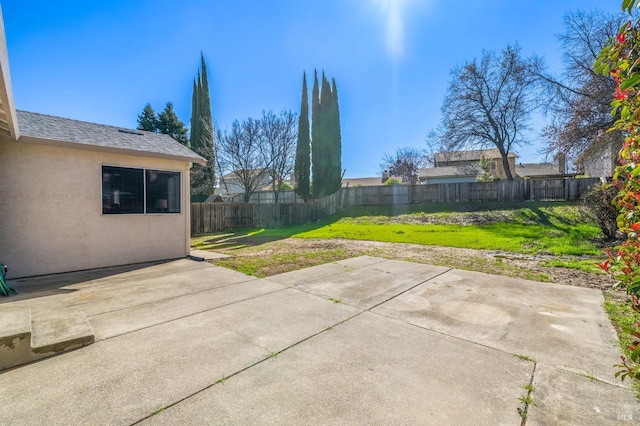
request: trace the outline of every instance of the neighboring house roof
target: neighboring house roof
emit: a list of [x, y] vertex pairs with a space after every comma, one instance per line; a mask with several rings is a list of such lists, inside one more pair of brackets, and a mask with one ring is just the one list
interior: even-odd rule
[[63, 145], [79, 145], [84, 148], [91, 149], [113, 151], [125, 151], [129, 154], [180, 159], [187, 161], [204, 164], [205, 160], [185, 146], [181, 144], [168, 135], [86, 122], [42, 114], [23, 111], [17, 111], [17, 116], [21, 137], [21, 141], [25, 138], [32, 138], [41, 141], [56, 141]]
[[483, 173], [483, 171], [479, 164], [471, 164], [468, 165], [436, 167], [419, 169], [419, 177], [422, 178], [451, 177], [472, 176], [476, 176]]
[[521, 177], [547, 176], [552, 175], [559, 175], [561, 174], [557, 168], [555, 167], [553, 163], [521, 163], [516, 165], [516, 174]]
[[[225, 180], [230, 181], [230, 180], [239, 179], [239, 178], [241, 174], [241, 170], [236, 170], [231, 172], [230, 172], [222, 176], [221, 179]], [[259, 169], [254, 169], [250, 170], [252, 176], [257, 176], [261, 174], [267, 178], [271, 177], [270, 176], [268, 172], [272, 169], [268, 169], [258, 168]]]
[[[479, 161], [483, 155], [488, 158], [501, 158], [501, 154], [497, 148], [492, 149], [474, 150], [447, 152], [440, 152], [435, 154], [435, 159], [436, 163], [447, 162], [470, 161]], [[510, 152], [507, 157], [516, 157], [515, 153]]]
[[346, 178], [342, 179], [342, 187], [353, 187], [358, 185], [363, 186], [378, 186], [383, 185], [382, 177], [378, 176], [379, 177], [355, 178]]

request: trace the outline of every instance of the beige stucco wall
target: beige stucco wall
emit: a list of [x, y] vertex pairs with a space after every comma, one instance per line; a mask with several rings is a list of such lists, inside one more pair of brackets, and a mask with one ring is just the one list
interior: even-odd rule
[[[8, 265], [10, 278], [78, 270], [182, 257], [189, 253], [189, 162], [178, 161], [31, 144], [0, 140], [0, 262]], [[182, 184], [182, 206], [180, 214], [120, 215], [102, 215], [101, 194], [101, 168], [102, 164], [181, 171]]]

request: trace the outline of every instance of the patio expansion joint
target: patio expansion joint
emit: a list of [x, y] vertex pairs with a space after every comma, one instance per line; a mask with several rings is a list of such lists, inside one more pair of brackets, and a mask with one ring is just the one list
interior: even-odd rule
[[[286, 287], [269, 292], [256, 295], [239, 300], [224, 304], [208, 309], [202, 310], [161, 322], [154, 323], [154, 324], [142, 327], [119, 334], [107, 337], [100, 340], [101, 341], [105, 341], [125, 335], [141, 331], [141, 330], [150, 329], [162, 325], [170, 323], [219, 309], [262, 297], [268, 295], [288, 290], [291, 290], [287, 287]], [[148, 303], [134, 306], [118, 310], [114, 312], [137, 308], [141, 306], [146, 306], [154, 304], [158, 302], [174, 299], [176, 298], [170, 298]], [[202, 292], [197, 292], [179, 296], [179, 297], [186, 296], [193, 294], [197, 294]], [[94, 317], [112, 312], [104, 312], [106, 313], [97, 314], [90, 317]], [[228, 287], [243, 283], [237, 283], [229, 286], [219, 287], [220, 288]], [[204, 290], [209, 291], [211, 290]]]
[[[301, 344], [330, 331], [334, 328], [355, 318], [368, 311], [367, 310], [363, 310], [355, 314], [306, 337], [280, 350], [275, 351], [253, 363], [234, 372], [228, 375], [224, 375], [221, 379], [202, 388], [186, 396], [163, 407], [163, 410], [168, 409], [210, 389], [217, 385], [221, 384], [225, 381], [278, 356], [283, 353]], [[152, 413], [132, 423], [131, 426], [136, 425], [154, 416], [156, 414]], [[279, 290], [273, 293], [279, 292], [283, 290]]]
[[[163, 407], [164, 410], [181, 403], [213, 387], [250, 369], [278, 356], [283, 353], [323, 334], [330, 331], [339, 326], [360, 316], [365, 313], [372, 313], [371, 310], [399, 296], [448, 272], [453, 269], [450, 268], [426, 280], [422, 281], [407, 289], [398, 293], [386, 300], [366, 309], [346, 304], [361, 311], [333, 324], [290, 345], [280, 350], [275, 351], [253, 363], [230, 374], [224, 376], [219, 380], [204, 387], [186, 396]], [[154, 412], [130, 424], [133, 426], [140, 423], [154, 416]], [[313, 294], [298, 288], [294, 289], [320, 298], [317, 294]], [[283, 290], [279, 290], [272, 293], [275, 293]]]
[[534, 390], [533, 385], [534, 380], [537, 367], [537, 361], [533, 361], [533, 367], [530, 378], [529, 382], [526, 387], [524, 387], [527, 391], [526, 395], [522, 397], [521, 401], [524, 405], [524, 408], [518, 407], [518, 411], [522, 419], [521, 426], [526, 426], [527, 421], [528, 417], [528, 410], [530, 405], [535, 403], [532, 398], [532, 394]]
[[373, 306], [366, 309], [366, 311], [370, 311], [408, 292], [441, 276], [453, 270], [453, 268], [449, 268], [444, 271], [439, 273], [428, 279], [420, 282], [404, 290]]
[[[342, 266], [346, 269], [345, 270], [338, 272], [333, 273], [325, 276], [320, 276], [317, 278], [307, 281], [306, 281], [301, 284], [308, 284], [313, 283], [330, 278], [331, 278], [344, 273], [353, 271], [374, 265], [382, 264], [383, 263], [389, 262], [392, 260], [382, 258], [378, 258], [380, 259], [377, 263], [368, 264], [360, 266], [352, 267], [340, 264], [339, 261], [335, 262], [329, 262], [331, 263]], [[298, 289], [299, 284], [292, 284], [294, 285], [289, 285], [289, 287]], [[279, 276], [277, 275], [270, 277], [266, 277], [263, 279], [268, 279]], [[294, 270], [289, 272], [295, 272]]]
[[190, 293], [186, 293], [171, 297], [169, 297], [135, 305], [117, 309], [102, 312], [86, 316], [89, 318], [95, 317], [103, 315], [108, 314], [124, 311], [140, 307], [153, 305], [154, 304], [197, 294], [214, 291], [252, 282], [258, 280], [252, 279], [248, 279], [248, 280], [212, 288], [195, 291]]

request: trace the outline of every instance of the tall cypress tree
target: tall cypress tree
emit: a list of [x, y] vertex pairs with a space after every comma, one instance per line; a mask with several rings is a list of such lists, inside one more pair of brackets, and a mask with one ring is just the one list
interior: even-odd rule
[[313, 194], [315, 198], [321, 197], [323, 194], [324, 176], [323, 159], [325, 155], [322, 137], [320, 94], [317, 72], [314, 69], [314, 82], [312, 90], [312, 121], [311, 125], [312, 171], [312, 178]]
[[190, 147], [195, 150], [199, 146], [201, 137], [201, 133], [200, 116], [200, 101], [201, 83], [200, 70], [198, 70], [197, 76], [194, 80], [192, 98], [192, 110], [190, 122], [191, 129], [190, 130]]
[[[199, 103], [199, 114], [202, 121], [201, 125], [205, 127], [210, 126], [212, 127], [212, 119], [211, 104], [208, 81], [208, 75], [204, 58], [202, 51], [201, 54], [201, 86], [199, 92], [200, 96]], [[212, 144], [213, 135], [206, 132], [200, 136], [206, 139], [201, 141], [201, 144], [207, 145]]]
[[333, 172], [332, 168], [333, 160], [333, 147], [334, 141], [332, 116], [331, 112], [333, 104], [333, 98], [330, 84], [323, 70], [322, 75], [322, 85], [320, 95], [320, 108], [321, 114], [320, 121], [322, 130], [321, 135], [323, 147], [323, 157], [322, 161], [323, 167], [323, 179], [322, 196], [330, 195], [333, 191]]
[[295, 164], [294, 171], [296, 183], [296, 193], [303, 198], [306, 203], [310, 195], [310, 170], [311, 164], [310, 151], [311, 147], [308, 98], [308, 92], [306, 78], [306, 73], [303, 73], [303, 77], [302, 96], [298, 127], [298, 133]]
[[314, 84], [312, 92], [312, 129], [311, 134], [313, 185], [313, 195], [317, 198], [329, 195], [337, 191], [341, 186], [342, 173], [341, 156], [341, 135], [337, 88], [334, 78], [330, 84], [323, 70], [322, 74], [321, 87], [319, 87], [317, 72], [314, 72]]
[[330, 194], [336, 191], [342, 186], [342, 170], [341, 157], [342, 153], [341, 144], [341, 136], [340, 115], [337, 88], [335, 78], [332, 78], [332, 93], [331, 124], [332, 131], [331, 152], [331, 164], [332, 174], [330, 188]]
[[192, 111], [190, 121], [190, 134], [189, 145], [191, 148], [195, 148], [199, 139], [199, 135], [197, 133], [199, 129], [197, 125], [198, 113], [197, 115], [198, 107], [198, 101], [199, 79], [199, 74], [198, 78], [194, 80], [193, 84], [192, 101]]
[[210, 99], [206, 66], [203, 54], [201, 53], [201, 65], [193, 85], [190, 143], [191, 148], [197, 153], [207, 160], [207, 164], [203, 166], [196, 164], [192, 166], [191, 173], [191, 197], [192, 201], [202, 201], [214, 193], [215, 185], [215, 160], [214, 133]]

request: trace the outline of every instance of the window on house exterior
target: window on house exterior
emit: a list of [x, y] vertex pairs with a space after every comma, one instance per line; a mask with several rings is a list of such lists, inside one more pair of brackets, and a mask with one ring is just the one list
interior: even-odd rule
[[146, 170], [146, 213], [180, 213], [180, 172], [152, 170]]
[[156, 213], [181, 213], [180, 172], [108, 166], [102, 166], [102, 214], [133, 214]]

